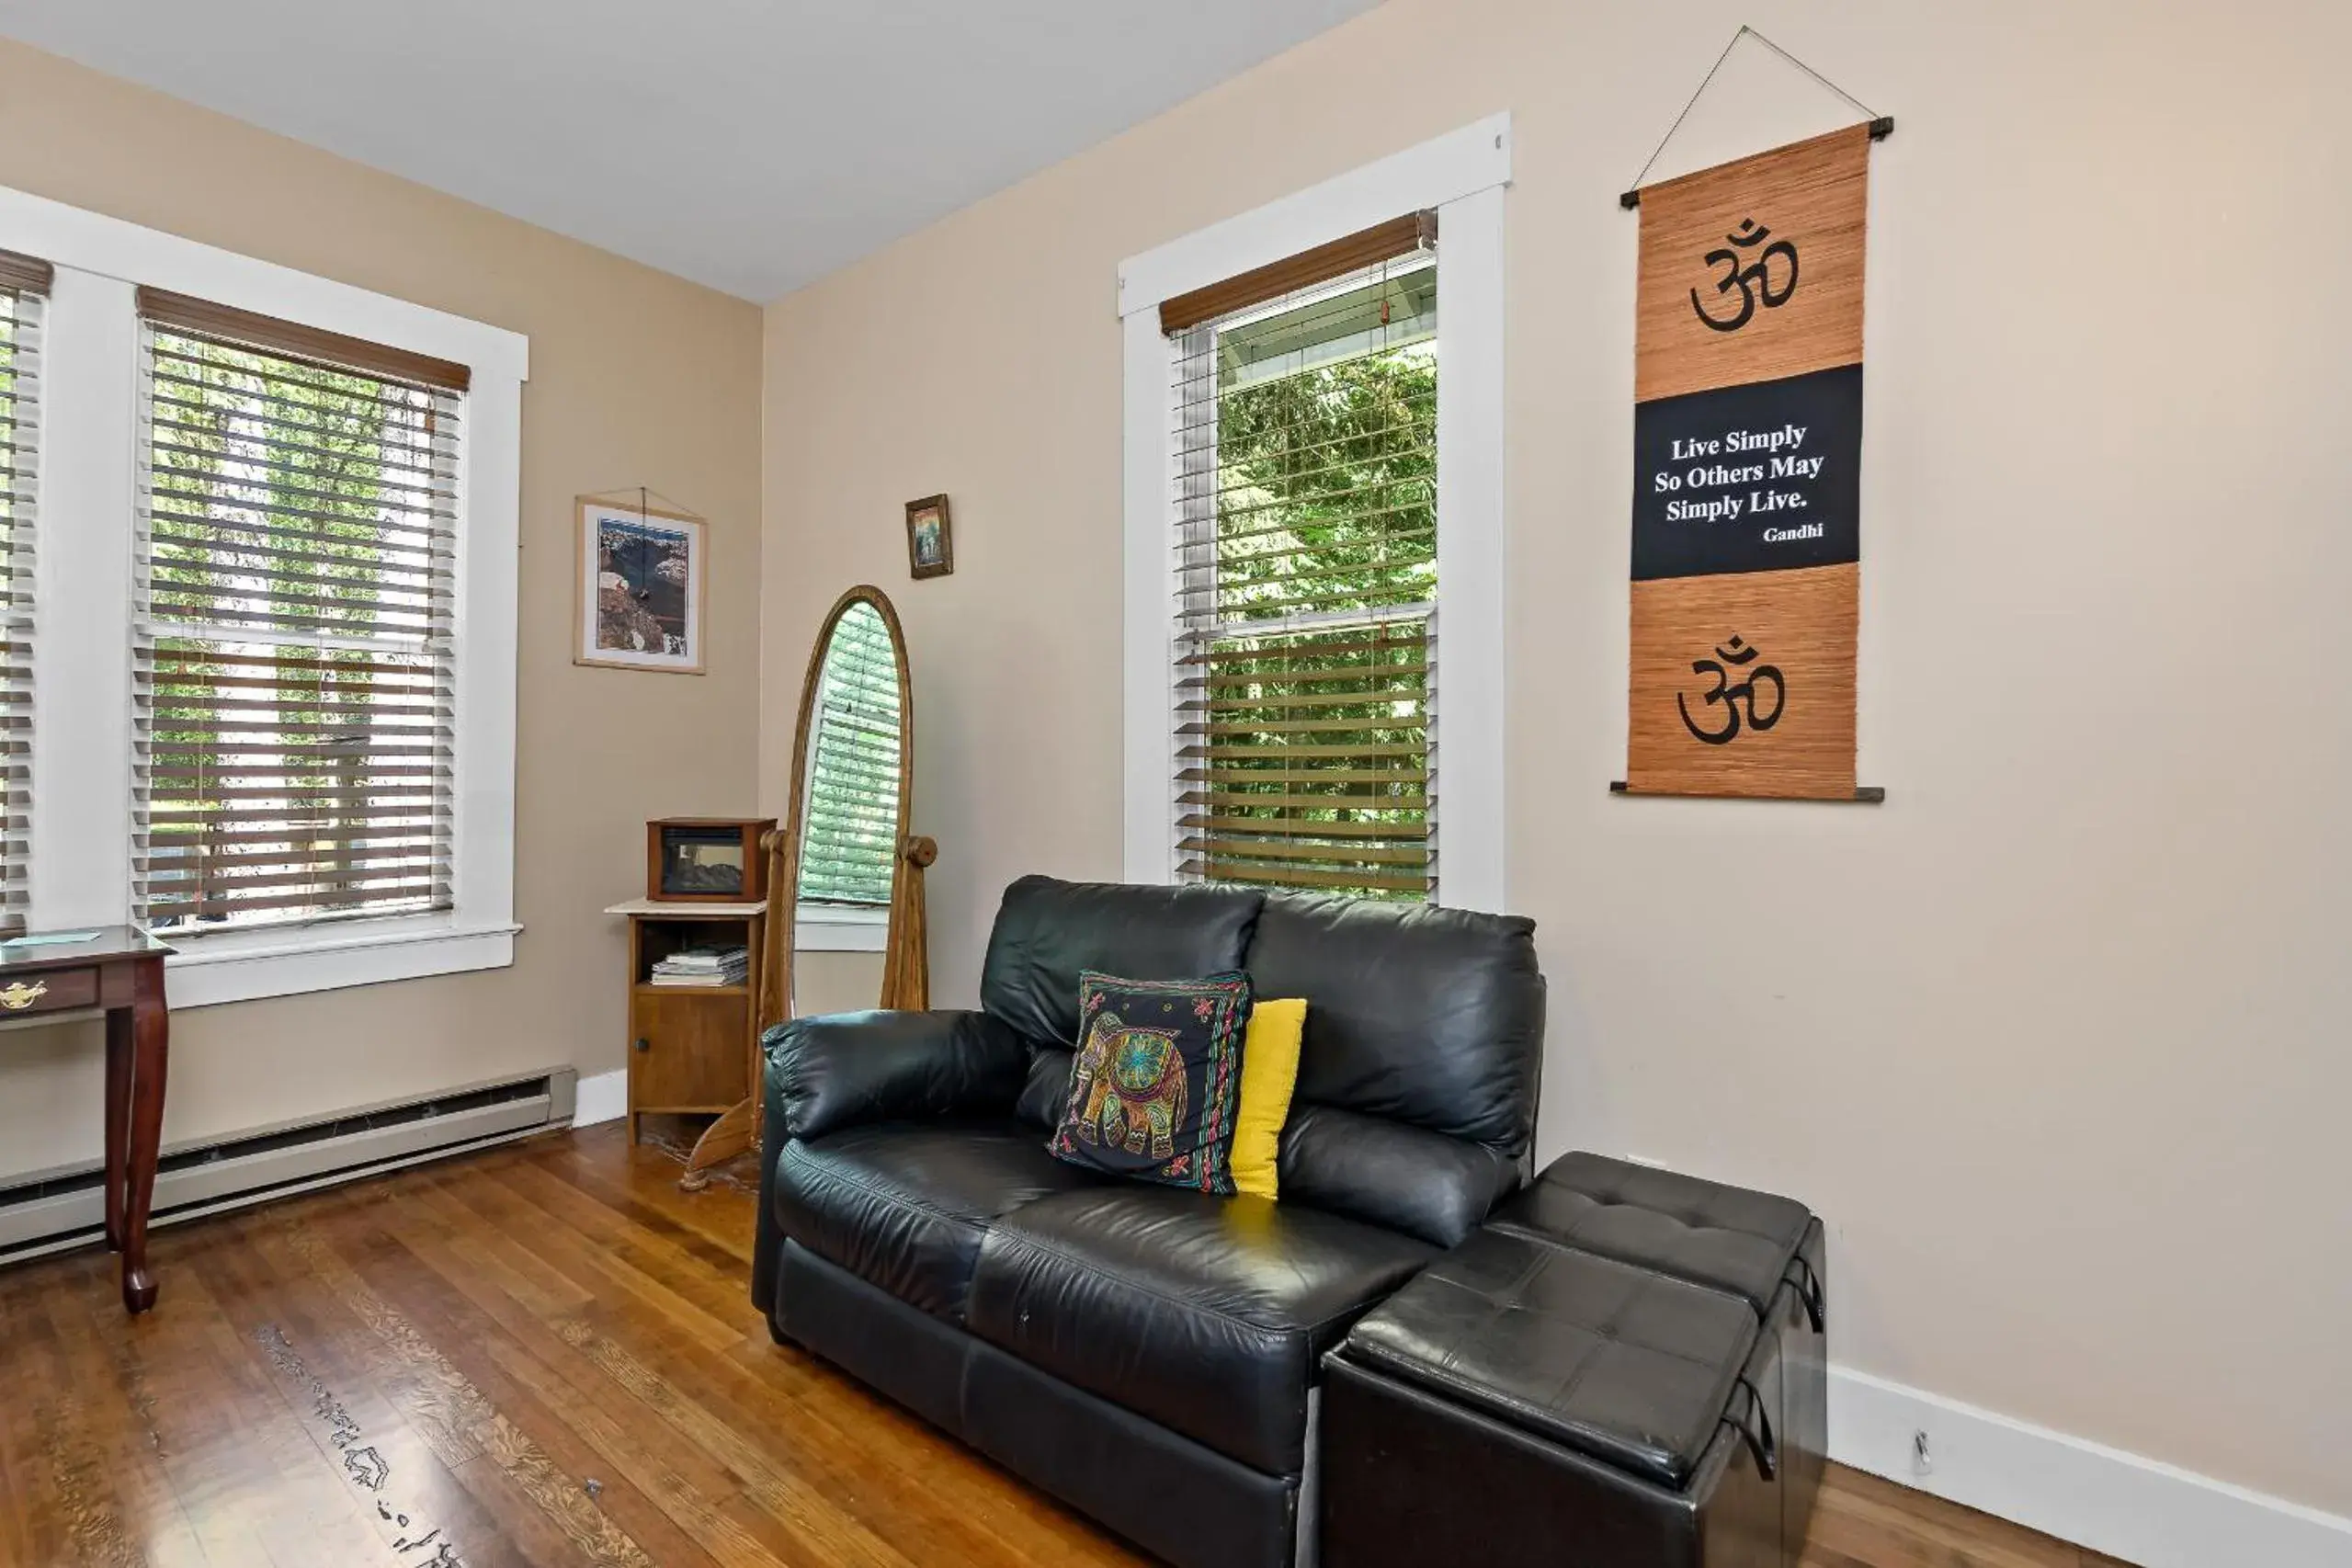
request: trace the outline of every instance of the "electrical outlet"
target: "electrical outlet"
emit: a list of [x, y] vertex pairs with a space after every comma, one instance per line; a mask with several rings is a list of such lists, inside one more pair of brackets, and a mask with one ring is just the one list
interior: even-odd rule
[[1915, 1430], [1913, 1445], [1912, 1461], [1915, 1473], [1921, 1475], [1932, 1474], [1934, 1467], [1928, 1433], [1924, 1429]]

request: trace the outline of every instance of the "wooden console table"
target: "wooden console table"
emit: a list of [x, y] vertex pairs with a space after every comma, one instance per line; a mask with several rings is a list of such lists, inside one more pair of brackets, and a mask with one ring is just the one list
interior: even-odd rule
[[157, 1287], [145, 1263], [146, 1233], [157, 1165], [167, 1071], [167, 1022], [164, 960], [173, 949], [133, 926], [99, 927], [88, 940], [71, 943], [0, 943], [0, 1021], [64, 1021], [61, 1015], [103, 1013], [106, 1021], [105, 1217], [107, 1244], [121, 1255], [121, 1290], [127, 1312], [142, 1313], [153, 1305]]

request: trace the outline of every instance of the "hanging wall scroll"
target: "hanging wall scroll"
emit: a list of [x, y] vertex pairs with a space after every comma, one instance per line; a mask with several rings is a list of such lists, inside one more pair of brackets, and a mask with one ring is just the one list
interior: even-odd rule
[[1628, 793], [1856, 800], [1855, 768], [1865, 240], [1871, 124], [1852, 128], [1642, 188], [1638, 283]]

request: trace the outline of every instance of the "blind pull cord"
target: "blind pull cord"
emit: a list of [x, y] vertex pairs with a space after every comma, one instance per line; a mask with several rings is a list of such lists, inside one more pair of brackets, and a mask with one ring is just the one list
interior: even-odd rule
[[1863, 114], [1869, 122], [1872, 140], [1880, 140], [1892, 132], [1893, 119], [1884, 117], [1807, 63], [1751, 26], [1743, 23], [1719, 56], [1619, 199], [1621, 208], [1630, 210], [1638, 207], [1641, 187], [1662, 153], [1742, 40], [1751, 37]]

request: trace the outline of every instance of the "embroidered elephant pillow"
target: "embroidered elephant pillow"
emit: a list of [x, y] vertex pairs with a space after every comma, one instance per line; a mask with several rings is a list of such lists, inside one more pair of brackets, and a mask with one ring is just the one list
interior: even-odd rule
[[1237, 1117], [1242, 1049], [1251, 1002], [1249, 978], [1239, 972], [1183, 981], [1132, 981], [1088, 971], [1080, 975], [1079, 1033], [1066, 1106], [1048, 1148], [1063, 1160], [1108, 1172], [1223, 1196], [1233, 1194], [1232, 1150]]

